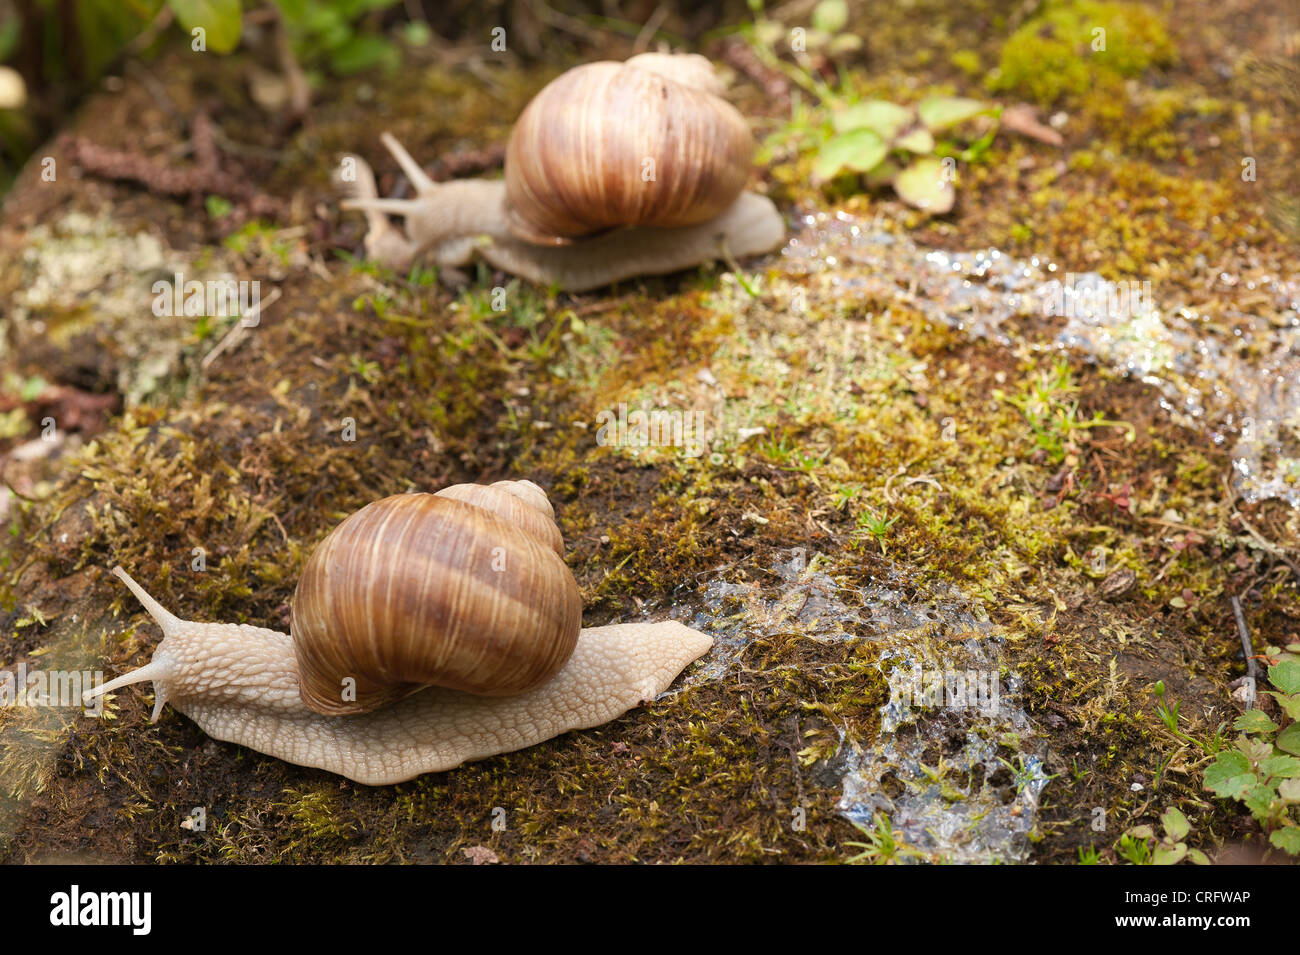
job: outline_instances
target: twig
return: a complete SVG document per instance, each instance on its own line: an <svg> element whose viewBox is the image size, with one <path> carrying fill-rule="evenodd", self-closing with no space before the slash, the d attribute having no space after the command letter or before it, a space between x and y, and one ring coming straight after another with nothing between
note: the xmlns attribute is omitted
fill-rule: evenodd
<svg viewBox="0 0 1300 955"><path fill-rule="evenodd" d="M1258 673L1258 668L1254 655L1252 641L1239 598L1235 594L1231 598L1231 603L1239 634L1246 660L1247 672L1247 677L1251 685L1251 691L1247 704L1247 710L1254 708L1255 696L1254 692Z"/></svg>
<svg viewBox="0 0 1300 955"><path fill-rule="evenodd" d="M646 49L650 41L658 31L670 11L667 3L661 3L650 16L634 40L633 49L639 53Z"/></svg>
<svg viewBox="0 0 1300 955"><path fill-rule="evenodd" d="M217 357L241 343L247 337L249 328L256 326L262 309L280 299L280 289L273 289L270 294L253 305L229 330L226 334L204 357L199 364L205 372Z"/></svg>

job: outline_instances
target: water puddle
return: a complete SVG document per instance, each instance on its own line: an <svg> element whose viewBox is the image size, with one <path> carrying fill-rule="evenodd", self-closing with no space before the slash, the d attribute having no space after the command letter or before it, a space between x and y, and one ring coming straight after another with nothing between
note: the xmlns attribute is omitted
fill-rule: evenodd
<svg viewBox="0 0 1300 955"><path fill-rule="evenodd" d="M1230 445L1236 490L1250 503L1273 497L1300 508L1300 278L1265 273L1211 275L1209 286L1217 291L1200 306L1179 300L1179 290L1136 275L1131 282L1113 283L1092 272L1068 273L1062 265L1033 257L1022 261L995 249L956 253L922 248L905 235L896 235L845 213L804 215L801 229L782 251L790 273L814 277L810 291L840 301L897 301L918 309L936 321L1008 344L1023 334L1024 323L1009 320L1039 316L1046 339L1028 342L1036 347L1080 349L1104 365L1145 381L1161 392L1163 408L1175 422L1201 430L1214 445Z"/></svg>
<svg viewBox="0 0 1300 955"><path fill-rule="evenodd" d="M763 635L796 632L813 641L864 639L881 642L881 673L890 685L890 699L882 709L880 731L875 739L855 739L842 733L838 752L813 774L841 786L840 813L871 829L880 813L890 820L895 836L907 845L906 860L978 863L1023 861L1029 854L1028 834L1036 822L1040 795L1048 780L1042 768L1047 751L1018 702L1020 681L1001 664L1003 640L978 603L953 590L934 589L921 595L901 577L849 587L834 580L820 565L794 550L759 580L741 580L738 573L722 573L707 581L698 600L678 608L679 619L714 636L715 648L687 682L721 679L734 668L747 645Z"/></svg>

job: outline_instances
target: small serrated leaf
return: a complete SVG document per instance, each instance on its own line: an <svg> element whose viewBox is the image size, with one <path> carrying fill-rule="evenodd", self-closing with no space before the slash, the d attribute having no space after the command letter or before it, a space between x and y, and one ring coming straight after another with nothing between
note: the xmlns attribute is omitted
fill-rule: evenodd
<svg viewBox="0 0 1300 955"><path fill-rule="evenodd" d="M1260 761L1258 769L1260 773L1269 778L1276 778L1289 779L1300 775L1300 758L1289 755L1274 755Z"/></svg>
<svg viewBox="0 0 1300 955"><path fill-rule="evenodd" d="M1273 804L1278 796L1276 789L1272 785L1258 784L1251 787L1242 802L1258 818L1265 818L1270 814Z"/></svg>
<svg viewBox="0 0 1300 955"><path fill-rule="evenodd" d="M1267 740L1241 735L1235 741L1235 748L1254 765L1273 754L1273 746Z"/></svg>
<svg viewBox="0 0 1300 955"><path fill-rule="evenodd" d="M1300 827L1292 825L1278 829L1271 833L1269 840L1272 845L1292 855L1300 855Z"/></svg>
<svg viewBox="0 0 1300 955"><path fill-rule="evenodd" d="M1300 802L1300 777L1294 777L1285 780L1278 786L1278 795L1284 800L1288 802Z"/></svg>
<svg viewBox="0 0 1300 955"><path fill-rule="evenodd" d="M1291 695L1269 690L1265 692L1276 700L1287 716L1293 720L1300 720L1300 695Z"/></svg>
<svg viewBox="0 0 1300 955"><path fill-rule="evenodd" d="M1259 710L1250 710L1238 717L1234 722L1233 727L1240 731L1250 733L1268 733L1277 730L1277 725L1265 714Z"/></svg>
<svg viewBox="0 0 1300 955"><path fill-rule="evenodd" d="M1295 694L1300 693L1300 662L1289 660L1285 660L1276 665L1269 667L1268 674L1270 682L1281 691L1288 694Z"/></svg>
<svg viewBox="0 0 1300 955"><path fill-rule="evenodd" d="M1256 779L1245 756L1234 750L1218 754L1215 762L1206 769L1204 779L1205 788L1224 798L1240 798L1256 784Z"/></svg>

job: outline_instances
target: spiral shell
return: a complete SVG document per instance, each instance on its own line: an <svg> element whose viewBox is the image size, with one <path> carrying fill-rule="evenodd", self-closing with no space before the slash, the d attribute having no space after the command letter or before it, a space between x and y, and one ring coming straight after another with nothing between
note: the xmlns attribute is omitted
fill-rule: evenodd
<svg viewBox="0 0 1300 955"><path fill-rule="evenodd" d="M510 229L522 240L540 244L559 244L621 226L679 227L699 224L720 215L739 197L750 175L755 141L739 111L717 95L721 89L707 61L697 56L680 57L651 54L620 63L604 61L573 68L546 86L526 107L511 133L506 156L506 214Z"/></svg>
<svg viewBox="0 0 1300 955"><path fill-rule="evenodd" d="M460 485L432 494L402 494L375 501L345 519L321 543L307 561L295 593L290 624L303 704L323 714L364 713L432 685L488 696L514 695L540 685L557 672L574 650L581 624L581 602L575 580L562 558L562 541L545 494L532 482L500 482L492 486Z"/></svg>

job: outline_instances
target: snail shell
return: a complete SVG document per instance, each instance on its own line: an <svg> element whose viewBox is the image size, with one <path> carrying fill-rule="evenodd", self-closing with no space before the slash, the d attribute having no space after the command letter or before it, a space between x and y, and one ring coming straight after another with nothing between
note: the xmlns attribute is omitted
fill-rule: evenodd
<svg viewBox="0 0 1300 955"><path fill-rule="evenodd" d="M581 602L576 582L561 556L563 544L549 503L539 486L526 481L454 486L433 494L401 494L373 502L345 519L321 542L306 563L293 600L290 626L303 704L328 715L370 712L431 685L487 696L515 695L542 684L560 669L574 650L581 624Z"/></svg>
<svg viewBox="0 0 1300 955"><path fill-rule="evenodd" d="M505 161L506 215L509 228L520 240L552 246L621 226L679 227L695 225L717 217L738 199L750 175L755 143L742 114L720 97L721 87L704 57L646 54L623 63L604 61L573 68L549 84L528 104L511 132Z"/></svg>

